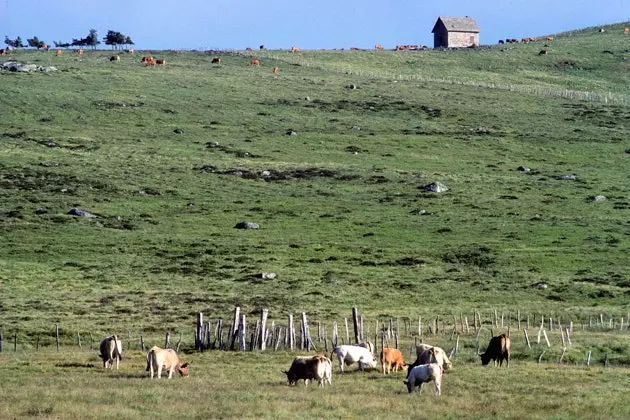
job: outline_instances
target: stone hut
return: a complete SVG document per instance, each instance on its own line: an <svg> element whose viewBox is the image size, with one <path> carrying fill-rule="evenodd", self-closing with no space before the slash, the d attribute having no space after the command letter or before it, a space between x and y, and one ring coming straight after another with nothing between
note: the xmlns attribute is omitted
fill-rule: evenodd
<svg viewBox="0 0 630 420"><path fill-rule="evenodd" d="M470 17L441 17L437 19L432 31L434 35L434 48L446 48L469 47L475 45L480 45L479 38L479 34L480 30L475 20Z"/></svg>

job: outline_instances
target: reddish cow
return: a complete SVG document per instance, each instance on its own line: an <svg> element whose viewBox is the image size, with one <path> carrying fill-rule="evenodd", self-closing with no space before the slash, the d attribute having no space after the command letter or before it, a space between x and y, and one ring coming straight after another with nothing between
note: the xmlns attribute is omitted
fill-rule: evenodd
<svg viewBox="0 0 630 420"><path fill-rule="evenodd" d="M252 59L251 61L250 59L249 65L253 65L258 66L260 65L260 63L258 59Z"/></svg>
<svg viewBox="0 0 630 420"><path fill-rule="evenodd" d="M273 73L276 74L278 74L279 70L279 69L276 65L273 69Z"/></svg>
<svg viewBox="0 0 630 420"><path fill-rule="evenodd" d="M380 354L380 359L382 364L382 368L383 374L389 374L392 370L395 372L402 369L403 370L407 368L407 364L405 363L401 352L397 349L388 348L384 348Z"/></svg>
<svg viewBox="0 0 630 420"><path fill-rule="evenodd" d="M505 334L500 334L502 335L492 337L484 354L479 354L483 365L488 365L491 359L496 367L498 361L499 366L502 366L503 361L506 360L508 368L511 350L511 339Z"/></svg>
<svg viewBox="0 0 630 420"><path fill-rule="evenodd" d="M292 46L290 51L293 53L301 51L299 47L295 46Z"/></svg>
<svg viewBox="0 0 630 420"><path fill-rule="evenodd" d="M376 50L382 50L385 48L380 44L376 44L375 47Z"/></svg>
<svg viewBox="0 0 630 420"><path fill-rule="evenodd" d="M63 53L61 49L57 49L55 53L56 56L58 57L62 55Z"/></svg>

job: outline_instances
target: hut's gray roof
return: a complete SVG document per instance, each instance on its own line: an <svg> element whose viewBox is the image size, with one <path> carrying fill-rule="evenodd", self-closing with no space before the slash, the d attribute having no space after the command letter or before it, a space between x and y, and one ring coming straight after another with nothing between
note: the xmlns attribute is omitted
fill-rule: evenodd
<svg viewBox="0 0 630 420"><path fill-rule="evenodd" d="M480 31L479 27L474 19L470 17L448 17L440 16L436 22L432 32L435 32L440 20L449 32L470 32L479 33Z"/></svg>

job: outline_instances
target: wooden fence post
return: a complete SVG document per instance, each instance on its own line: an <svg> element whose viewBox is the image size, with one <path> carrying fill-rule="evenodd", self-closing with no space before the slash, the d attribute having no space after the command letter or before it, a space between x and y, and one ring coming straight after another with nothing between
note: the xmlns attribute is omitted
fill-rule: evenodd
<svg viewBox="0 0 630 420"><path fill-rule="evenodd" d="M246 318L244 314L240 314L240 319L238 323L238 327L237 332L239 343L239 351L243 353L246 349Z"/></svg>
<svg viewBox="0 0 630 420"><path fill-rule="evenodd" d="M348 317L344 318L345 324L346 340L344 344L350 344L350 338L349 333L348 322L347 318Z"/></svg>
<svg viewBox="0 0 630 420"><path fill-rule="evenodd" d="M181 332L179 333L178 342L176 344L175 352L179 352L180 346L182 342L182 334Z"/></svg>
<svg viewBox="0 0 630 420"><path fill-rule="evenodd" d="M565 331L566 331L566 336L568 343L569 347L570 346L571 348L572 344L570 336L570 329L567 327Z"/></svg>
<svg viewBox="0 0 630 420"><path fill-rule="evenodd" d="M266 308L262 309L262 310L260 322L261 324L260 330L261 328L260 335L260 345L259 347L261 351L267 350L266 349L266 338L267 330L266 326L268 315L268 310L269 309Z"/></svg>
<svg viewBox="0 0 630 420"><path fill-rule="evenodd" d="M539 353L538 362L540 364L542 360L542 358L545 352L545 350L542 350L540 354Z"/></svg>
<svg viewBox="0 0 630 420"><path fill-rule="evenodd" d="M17 350L17 329L14 333L14 352L18 351Z"/></svg>
<svg viewBox="0 0 630 420"><path fill-rule="evenodd" d="M80 333L77 333L77 336L79 349L82 349L82 342L81 338Z"/></svg>
<svg viewBox="0 0 630 420"><path fill-rule="evenodd" d="M422 336L422 317L423 316L419 315L418 320L418 334L421 338Z"/></svg>
<svg viewBox="0 0 630 420"><path fill-rule="evenodd" d="M143 335L140 335L140 347L143 352L145 351L145 345Z"/></svg>
<svg viewBox="0 0 630 420"><path fill-rule="evenodd" d="M358 312L356 307L352 307L352 317L354 330L354 334L355 344L359 344L360 342L359 328L358 319Z"/></svg>
<svg viewBox="0 0 630 420"><path fill-rule="evenodd" d="M293 314L289 313L291 314L288 314L288 321L287 332L286 336L288 341L289 348L292 352L293 351L295 346L295 337L293 321Z"/></svg>
<svg viewBox="0 0 630 420"><path fill-rule="evenodd" d="M167 347L168 349L171 344L170 335L171 337L170 331L167 331L165 337L165 342L164 346L165 350Z"/></svg>
<svg viewBox="0 0 630 420"><path fill-rule="evenodd" d="M608 366L609 364L609 354L607 353L606 352L605 357L604 366Z"/></svg>
<svg viewBox="0 0 630 420"><path fill-rule="evenodd" d="M304 341L305 346L307 351L310 352L311 348L312 341L311 341L308 323L307 316L305 312L302 312L301 316L303 329Z"/></svg>
<svg viewBox="0 0 630 420"><path fill-rule="evenodd" d="M224 348L223 335L223 321L224 320L220 319L217 321L217 325L215 335L215 340L217 341L219 350L223 350Z"/></svg>
<svg viewBox="0 0 630 420"><path fill-rule="evenodd" d="M0 330L0 353L2 352L3 346L3 332L1 328Z"/></svg>
<svg viewBox="0 0 630 420"><path fill-rule="evenodd" d="M56 347L58 353L60 350L60 342L59 331L59 327L58 323L54 325L56 326Z"/></svg>
<svg viewBox="0 0 630 420"><path fill-rule="evenodd" d="M234 350L234 345L238 334L240 319L240 307L236 306L234 310L234 314L232 326L230 331L230 335L228 347L229 351Z"/></svg>
<svg viewBox="0 0 630 420"><path fill-rule="evenodd" d="M131 333L129 329L128 332L127 339L128 337L127 344L127 349L130 350L131 348Z"/></svg>
<svg viewBox="0 0 630 420"><path fill-rule="evenodd" d="M90 350L93 350L93 335L90 331L89 335L90 337Z"/></svg>
<svg viewBox="0 0 630 420"><path fill-rule="evenodd" d="M364 316L362 315L360 316L359 331L359 342L363 342L364 338ZM368 336L369 338L369 335Z"/></svg>
<svg viewBox="0 0 630 420"><path fill-rule="evenodd" d="M530 341L528 335L528 331L526 328L524 329L523 330L526 342L527 345L530 350L531 348Z"/></svg>
<svg viewBox="0 0 630 420"><path fill-rule="evenodd" d="M587 356L586 365L589 366L590 366L591 355L591 351L588 351Z"/></svg>
<svg viewBox="0 0 630 420"><path fill-rule="evenodd" d="M203 351L203 314L202 312L198 312L196 318L196 323L195 346L195 350L198 351Z"/></svg>
<svg viewBox="0 0 630 420"><path fill-rule="evenodd" d="M542 330L542 332L548 347L550 348L551 347L545 330Z"/></svg>
<svg viewBox="0 0 630 420"><path fill-rule="evenodd" d="M39 350L40 339L40 335L38 333L36 340L36 350Z"/></svg>

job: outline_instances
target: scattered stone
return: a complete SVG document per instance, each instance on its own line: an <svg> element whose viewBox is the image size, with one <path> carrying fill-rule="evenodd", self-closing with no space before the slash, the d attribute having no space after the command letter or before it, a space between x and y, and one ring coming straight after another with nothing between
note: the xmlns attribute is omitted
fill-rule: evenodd
<svg viewBox="0 0 630 420"><path fill-rule="evenodd" d="M352 130L358 131L361 130L361 127L356 125L352 127Z"/></svg>
<svg viewBox="0 0 630 420"><path fill-rule="evenodd" d="M518 169L519 171L524 172L530 172L531 170L532 169L526 166L519 166Z"/></svg>
<svg viewBox="0 0 630 420"><path fill-rule="evenodd" d="M177 134L184 134L184 130L179 128L178 128L173 131L173 132Z"/></svg>
<svg viewBox="0 0 630 420"><path fill-rule="evenodd" d="M46 146L51 147L60 147L60 145L51 139L46 139L40 142L40 143Z"/></svg>
<svg viewBox="0 0 630 420"><path fill-rule="evenodd" d="M357 89L356 85L352 84L348 85L346 85L345 88L348 89L354 90Z"/></svg>
<svg viewBox="0 0 630 420"><path fill-rule="evenodd" d="M296 132L292 130L288 130L286 133L286 135L291 136L297 136L297 133Z"/></svg>
<svg viewBox="0 0 630 420"><path fill-rule="evenodd" d="M46 161L44 162L40 162L39 165L41 166L48 167L52 167L59 166L59 163L50 161Z"/></svg>
<svg viewBox="0 0 630 420"><path fill-rule="evenodd" d="M164 112L170 114L177 114L178 112L176 110L170 109L165 109Z"/></svg>
<svg viewBox="0 0 630 420"><path fill-rule="evenodd" d="M544 282L539 282L535 284L534 283L534 287L538 288L539 289L546 289L548 288L548 284Z"/></svg>
<svg viewBox="0 0 630 420"><path fill-rule="evenodd" d="M307 97L306 95L305 100L309 102L311 101L311 98L308 96Z"/></svg>
<svg viewBox="0 0 630 420"><path fill-rule="evenodd" d="M34 64L25 64L20 62L14 61L8 61L0 63L0 70L4 70L14 72L36 72L34 71L49 72L56 71L57 69L51 66L41 66Z"/></svg>
<svg viewBox="0 0 630 420"><path fill-rule="evenodd" d="M450 189L443 184L439 182L434 182L423 187L424 190L427 191L438 193L445 192L449 190Z"/></svg>
<svg viewBox="0 0 630 420"><path fill-rule="evenodd" d="M241 229L259 229L259 225L257 223L251 222L238 222L234 227L234 228Z"/></svg>
<svg viewBox="0 0 630 420"><path fill-rule="evenodd" d="M263 279L267 279L272 280L276 278L277 274L273 272L269 272L269 273L264 272L259 276Z"/></svg>
<svg viewBox="0 0 630 420"><path fill-rule="evenodd" d="M593 196L592 199L594 201L604 201L608 198L602 195L595 195L597 196Z"/></svg>
<svg viewBox="0 0 630 420"><path fill-rule="evenodd" d="M211 142L207 142L206 145L209 148L215 148L219 147L219 143L215 141L209 141Z"/></svg>
<svg viewBox="0 0 630 420"><path fill-rule="evenodd" d="M554 179L563 180L576 180L576 176L572 174L567 174L563 175L556 175L553 177Z"/></svg>
<svg viewBox="0 0 630 420"><path fill-rule="evenodd" d="M100 217L90 212L77 207L70 209L67 214L70 215L82 217L93 218L95 218Z"/></svg>
<svg viewBox="0 0 630 420"><path fill-rule="evenodd" d="M264 170L266 171L262 171L261 174L262 177L269 177L271 176L271 172L268 170Z"/></svg>

